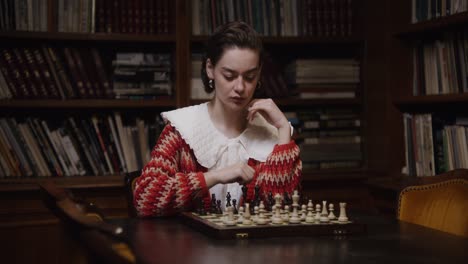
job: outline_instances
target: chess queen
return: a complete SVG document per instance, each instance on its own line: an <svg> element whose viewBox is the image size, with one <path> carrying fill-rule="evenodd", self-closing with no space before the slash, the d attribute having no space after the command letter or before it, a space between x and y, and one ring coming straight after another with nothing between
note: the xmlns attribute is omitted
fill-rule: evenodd
<svg viewBox="0 0 468 264"><path fill-rule="evenodd" d="M141 176L137 179L134 191L135 205L139 216L169 215L180 211L194 209L197 199L202 198L205 206L210 206L212 194L224 203L227 192L242 204L242 184L247 186L247 200L252 200L254 195L254 186L260 186L260 197L265 198L268 193L276 194L291 193L299 186L301 174L301 162L299 156L299 148L291 138L292 128L286 117L271 99L254 99L255 90L259 89L262 66L263 50L261 41L257 33L248 24L241 22L231 22L217 28L208 40L206 52L202 65L201 73L205 91L214 94L209 102L161 113L166 124L151 154L151 159L142 170Z"/></svg>

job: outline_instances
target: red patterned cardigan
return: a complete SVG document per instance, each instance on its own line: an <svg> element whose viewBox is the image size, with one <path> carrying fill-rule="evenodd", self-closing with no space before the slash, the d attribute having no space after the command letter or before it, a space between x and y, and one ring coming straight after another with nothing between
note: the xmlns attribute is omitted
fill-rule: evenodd
<svg viewBox="0 0 468 264"><path fill-rule="evenodd" d="M141 175L136 181L134 192L134 203L139 216L154 216L171 215L181 211L186 211L194 208L197 198L204 199L206 207L210 205L210 196L203 174L208 170L197 163L193 152L173 126L166 125L160 136L156 145L151 154L151 159L143 169ZM265 162L250 160L248 164L255 169L254 179L248 184L247 200L253 199L254 185L260 185L261 197L265 197L268 192L283 194L285 192L291 193L300 186L302 164L299 155L299 148L292 140L289 144L276 145Z"/></svg>

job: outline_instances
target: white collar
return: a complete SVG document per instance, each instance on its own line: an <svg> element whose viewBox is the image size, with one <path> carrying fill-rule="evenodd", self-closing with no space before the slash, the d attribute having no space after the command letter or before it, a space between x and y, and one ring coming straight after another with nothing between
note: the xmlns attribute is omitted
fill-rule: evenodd
<svg viewBox="0 0 468 264"><path fill-rule="evenodd" d="M193 151L196 158L199 164L208 169L214 166L225 150L229 142L237 139L245 149L249 157L259 161L264 162L275 146L278 142L278 132L276 128L268 123L260 114L256 115L253 121L249 122L248 126L241 135L234 139L230 139L216 129L211 120L208 111L207 102L199 105L191 106L171 111L160 113L166 122L170 122L173 127L175 127L182 137Z"/></svg>

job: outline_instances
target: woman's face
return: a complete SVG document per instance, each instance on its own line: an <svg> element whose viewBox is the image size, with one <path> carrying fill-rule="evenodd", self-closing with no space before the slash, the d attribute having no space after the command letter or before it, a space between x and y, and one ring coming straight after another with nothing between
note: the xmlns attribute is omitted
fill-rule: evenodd
<svg viewBox="0 0 468 264"><path fill-rule="evenodd" d="M209 78L214 80L215 88L215 94L216 100L220 102L226 107L233 110L243 110L247 107L252 98L258 81L260 76L259 53L251 49L234 47L225 50L224 53L214 68L208 58L206 71Z"/></svg>

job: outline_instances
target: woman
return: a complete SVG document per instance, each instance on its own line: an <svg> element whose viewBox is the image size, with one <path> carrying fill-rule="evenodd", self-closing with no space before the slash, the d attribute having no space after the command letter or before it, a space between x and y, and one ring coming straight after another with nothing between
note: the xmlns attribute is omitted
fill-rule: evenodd
<svg viewBox="0 0 468 264"><path fill-rule="evenodd" d="M265 199L267 194L291 193L299 186L301 174L301 162L299 158L299 148L291 138L292 128L284 115L271 99L252 99L259 82L262 65L261 61L263 50L259 36L250 26L242 22L231 22L218 28L208 40L207 53L202 65L202 78L206 92L215 92L211 102L162 113L167 124L162 132L152 153L150 162L143 168L141 177L136 181L134 193L136 210L140 216L168 215L181 211L193 209L200 198L205 199L205 205L210 205L212 194L223 202L228 193L233 200L242 201L242 184L247 186L247 200L253 199L255 186L259 186L261 198Z"/></svg>

